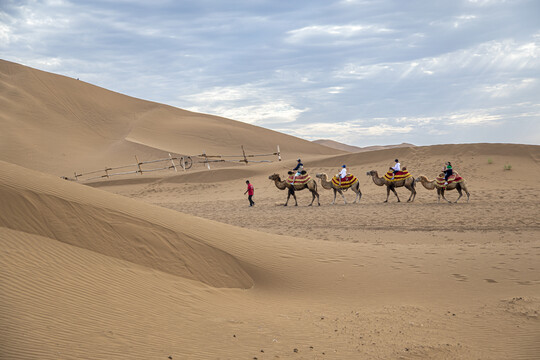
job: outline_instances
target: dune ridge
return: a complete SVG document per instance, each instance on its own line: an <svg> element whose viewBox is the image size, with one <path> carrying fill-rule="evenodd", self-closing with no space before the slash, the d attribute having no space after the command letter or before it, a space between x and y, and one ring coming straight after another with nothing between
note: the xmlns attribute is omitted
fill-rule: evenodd
<svg viewBox="0 0 540 360"><path fill-rule="evenodd" d="M0 193L3 200L3 210L0 217L0 226L32 234L43 236L76 246L180 276L198 280L219 287L250 287L253 281L233 257L203 243L188 234L177 232L139 217L144 211L144 205L132 204L121 198L115 202L110 200L99 191L76 184L33 172L2 162L3 173L0 177ZM177 221L189 221L178 216ZM32 177L32 181L24 180Z"/></svg>

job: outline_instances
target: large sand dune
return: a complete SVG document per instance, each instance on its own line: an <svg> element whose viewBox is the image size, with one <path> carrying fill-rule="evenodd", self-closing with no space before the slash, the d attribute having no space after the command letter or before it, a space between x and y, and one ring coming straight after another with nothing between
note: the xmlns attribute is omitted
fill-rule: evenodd
<svg viewBox="0 0 540 360"><path fill-rule="evenodd" d="M540 147L509 144L477 144L400 148L351 154L325 152L321 146L256 127L134 99L73 80L1 61L1 123L0 200L0 359L9 359L439 359L537 359L540 352L540 214L539 205ZM198 150L236 152L240 144L262 151L277 141L285 151L283 162L204 169L200 167L181 173L168 171L88 182L69 182L58 178L81 161L96 168L132 160L133 152L150 158L167 152L194 153ZM382 203L387 193L364 174L371 169L384 172L397 156L415 176L422 174L433 178L448 159L467 180L471 194L470 203L438 204L436 194L419 186L415 203ZM306 191L297 192L299 206L281 207L287 195L267 179L274 172L284 175L301 154L310 173L324 172L334 175L343 163L358 177L363 195L360 204L331 204L332 192L319 188L322 207L306 207L310 196ZM247 177L255 186L256 207L250 208L243 194ZM397 189L401 199L409 197L406 190Z"/></svg>

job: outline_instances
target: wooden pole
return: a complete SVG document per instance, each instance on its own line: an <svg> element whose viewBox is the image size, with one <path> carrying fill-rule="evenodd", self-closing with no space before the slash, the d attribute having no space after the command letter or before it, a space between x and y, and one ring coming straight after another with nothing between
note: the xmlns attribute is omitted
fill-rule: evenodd
<svg viewBox="0 0 540 360"><path fill-rule="evenodd" d="M136 158L138 168L138 172L142 175L143 172L140 165L142 164L140 163L138 158L135 154L135 160Z"/></svg>
<svg viewBox="0 0 540 360"><path fill-rule="evenodd" d="M176 173L177 171L177 169L173 159L172 158L171 154L169 152L169 157L171 161L173 167L175 171Z"/></svg>
<svg viewBox="0 0 540 360"><path fill-rule="evenodd" d="M203 154L205 158L205 162L208 169L209 170L210 170L210 166L209 164L208 157L205 151L203 151Z"/></svg>
<svg viewBox="0 0 540 360"><path fill-rule="evenodd" d="M277 149L278 161L282 161L281 155L280 153L280 149L279 145L277 145Z"/></svg>
<svg viewBox="0 0 540 360"><path fill-rule="evenodd" d="M248 162L245 152L243 145L241 145L242 150L245 164L247 165Z"/></svg>

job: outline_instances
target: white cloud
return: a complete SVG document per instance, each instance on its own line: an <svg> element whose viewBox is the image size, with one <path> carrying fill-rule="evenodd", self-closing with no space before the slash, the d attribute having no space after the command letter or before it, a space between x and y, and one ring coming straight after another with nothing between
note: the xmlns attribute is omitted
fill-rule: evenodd
<svg viewBox="0 0 540 360"><path fill-rule="evenodd" d="M374 25L358 25L314 25L288 31L286 41L292 43L312 42L318 39L324 39L330 37L331 39L348 38L369 34L387 33L392 32L392 30Z"/></svg>
<svg viewBox="0 0 540 360"><path fill-rule="evenodd" d="M317 123L298 126L291 128L281 129L281 131L310 140L314 140L324 138L340 142L347 142L351 143L357 141L357 139L366 137L381 138L390 136L410 133L414 129L412 125L399 126L395 126L380 124L369 126L364 126L362 121L350 121L352 122L332 123Z"/></svg>
<svg viewBox="0 0 540 360"><path fill-rule="evenodd" d="M211 106L213 105L187 108L187 110L211 114L252 124L263 125L266 123L290 123L295 122L300 114L310 109L298 109L287 103L282 101L276 101L247 106Z"/></svg>
<svg viewBox="0 0 540 360"><path fill-rule="evenodd" d="M299 109L286 101L268 93L261 85L251 84L246 84L234 87L217 87L195 94L184 97L184 99L195 105L187 108L188 110L212 114L249 123L261 125L267 123L287 123L296 121L301 114L309 109Z"/></svg>
<svg viewBox="0 0 540 360"><path fill-rule="evenodd" d="M402 62L391 62L366 65L359 65L352 63L345 64L342 69L335 72L335 77L344 78L369 79L383 76L398 79L403 79L425 75L444 74L459 74L465 71L475 71L482 73L489 71L515 70L528 68L540 70L540 43L535 42L519 43L513 40L505 40L503 41L492 41L480 44L472 48L462 49L435 57L428 57Z"/></svg>
<svg viewBox="0 0 540 360"><path fill-rule="evenodd" d="M538 80L533 78L528 78L517 81L484 86L483 91L490 95L491 97L496 98L500 98L513 96L516 92L529 89L538 84Z"/></svg>

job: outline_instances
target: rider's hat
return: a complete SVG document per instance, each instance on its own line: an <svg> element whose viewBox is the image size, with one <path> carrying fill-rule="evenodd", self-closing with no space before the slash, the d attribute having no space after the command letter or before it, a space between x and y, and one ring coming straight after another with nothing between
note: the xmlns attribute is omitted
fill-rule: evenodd
<svg viewBox="0 0 540 360"><path fill-rule="evenodd" d="M346 168L346 165L341 166L344 168Z"/></svg>
<svg viewBox="0 0 540 360"><path fill-rule="evenodd" d="M302 162L301 161L300 157L299 159L297 159L298 162Z"/></svg>

